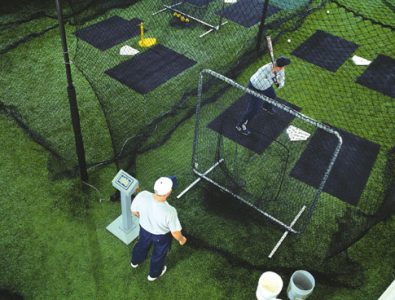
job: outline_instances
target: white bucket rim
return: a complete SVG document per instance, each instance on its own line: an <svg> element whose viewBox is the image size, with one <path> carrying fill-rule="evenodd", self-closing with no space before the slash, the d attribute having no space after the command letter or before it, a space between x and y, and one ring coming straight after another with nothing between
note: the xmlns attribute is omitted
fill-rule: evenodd
<svg viewBox="0 0 395 300"><path fill-rule="evenodd" d="M312 291L315 287L315 279L313 275L309 272L305 270L296 270L292 275L290 281L291 281L294 288L298 291L302 293L308 293ZM304 289L300 288L296 283L295 285L295 277L297 276L302 276L307 279L307 280L311 286L311 288L309 289Z"/></svg>
<svg viewBox="0 0 395 300"><path fill-rule="evenodd" d="M284 284L282 279L281 276L276 273L271 271L267 271L267 272L262 273L259 279L258 284L258 290L261 289L261 291L269 295L270 294L271 294L275 297L276 296L280 293L283 288L283 284ZM275 282L276 290L270 291L263 289L262 287L265 280L267 281L268 280L272 282Z"/></svg>

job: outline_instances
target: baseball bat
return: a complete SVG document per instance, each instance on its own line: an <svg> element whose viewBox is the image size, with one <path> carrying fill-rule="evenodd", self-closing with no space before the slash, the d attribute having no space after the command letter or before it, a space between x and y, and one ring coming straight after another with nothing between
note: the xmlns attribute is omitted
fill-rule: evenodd
<svg viewBox="0 0 395 300"><path fill-rule="evenodd" d="M277 66L275 61L273 49L271 37L269 36L266 37L267 41L268 49L270 54L271 60L273 67ZM274 72L275 76L273 79L277 87L279 86L278 80L277 78L277 74L278 73Z"/></svg>
<svg viewBox="0 0 395 300"><path fill-rule="evenodd" d="M273 49L271 37L270 36L266 36L268 49L270 54L271 60L274 67L275 65L275 61Z"/></svg>

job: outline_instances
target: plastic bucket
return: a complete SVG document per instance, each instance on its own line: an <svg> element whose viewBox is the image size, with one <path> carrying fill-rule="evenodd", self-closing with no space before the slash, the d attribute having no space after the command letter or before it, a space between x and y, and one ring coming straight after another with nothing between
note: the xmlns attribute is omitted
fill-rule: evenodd
<svg viewBox="0 0 395 300"><path fill-rule="evenodd" d="M280 276L276 273L269 271L262 274L259 279L257 288L256 292L256 296L258 300L268 300L275 299L280 293L283 287L283 282Z"/></svg>
<svg viewBox="0 0 395 300"><path fill-rule="evenodd" d="M288 287L287 294L289 299L292 300L301 300L305 299L312 293L315 286L315 280L313 276L308 272L304 270L299 270L295 272L292 274Z"/></svg>

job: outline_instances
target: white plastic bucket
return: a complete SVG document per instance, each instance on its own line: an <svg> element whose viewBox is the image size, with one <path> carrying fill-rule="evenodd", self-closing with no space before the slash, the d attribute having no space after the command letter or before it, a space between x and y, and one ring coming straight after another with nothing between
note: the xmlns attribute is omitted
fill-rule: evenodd
<svg viewBox="0 0 395 300"><path fill-rule="evenodd" d="M297 271L292 274L288 287L287 294L289 299L292 300L303 300L305 299L312 293L315 286L315 280L313 276L308 272L304 270L299 270Z"/></svg>
<svg viewBox="0 0 395 300"><path fill-rule="evenodd" d="M258 300L268 300L275 299L280 293L283 287L283 282L280 276L276 273L269 271L262 274L259 279L257 288L256 292L256 296Z"/></svg>

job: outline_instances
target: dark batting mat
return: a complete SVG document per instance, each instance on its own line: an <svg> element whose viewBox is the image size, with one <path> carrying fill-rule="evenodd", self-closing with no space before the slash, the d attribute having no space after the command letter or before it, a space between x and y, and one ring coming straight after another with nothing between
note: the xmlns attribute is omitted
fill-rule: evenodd
<svg viewBox="0 0 395 300"><path fill-rule="evenodd" d="M291 53L294 55L302 59L326 69L330 71L335 72L353 53L358 48L357 44L335 36L321 30L318 30L297 48Z"/></svg>
<svg viewBox="0 0 395 300"><path fill-rule="evenodd" d="M368 179L369 175L374 164L380 148L380 145L352 134L343 130L337 129L342 137L343 141L342 147L324 188L324 191L352 205L357 205ZM317 129L299 160L291 171L290 175L311 186L318 188L323 175L329 164L332 155L338 142L337 138L323 130Z"/></svg>
<svg viewBox="0 0 395 300"><path fill-rule="evenodd" d="M140 34L140 30L139 26L142 20L135 18L129 21L122 18L118 16L114 16L108 19L79 30L75 33L77 37L87 42L93 46L103 51L108 49L114 46Z"/></svg>
<svg viewBox="0 0 395 300"><path fill-rule="evenodd" d="M222 12L218 10L217 14L221 15L226 18L238 24L248 28L260 22L262 16L263 6L264 0L239 0L238 2L225 8ZM267 16L268 17L280 11L280 8L270 5L269 4Z"/></svg>
<svg viewBox="0 0 395 300"><path fill-rule="evenodd" d="M158 44L145 52L134 57L124 62L109 70L105 71L105 73L129 87L142 94L146 94L167 81L195 64L196 62L162 45Z"/></svg>
<svg viewBox="0 0 395 300"><path fill-rule="evenodd" d="M275 112L273 115L269 114L261 108L260 111L249 124L248 127L252 133L248 136L243 135L235 129L235 127L242 117L246 109L248 97L253 97L246 94L233 103L232 105L207 125L207 127L217 132L243 146L260 155L284 130L295 117L282 110L274 108ZM300 108L281 99L277 98L277 101L290 107L300 112Z"/></svg>
<svg viewBox="0 0 395 300"><path fill-rule="evenodd" d="M358 83L372 89L382 93L388 96L395 98L395 59L383 55L379 55L369 66L361 76L357 80Z"/></svg>

